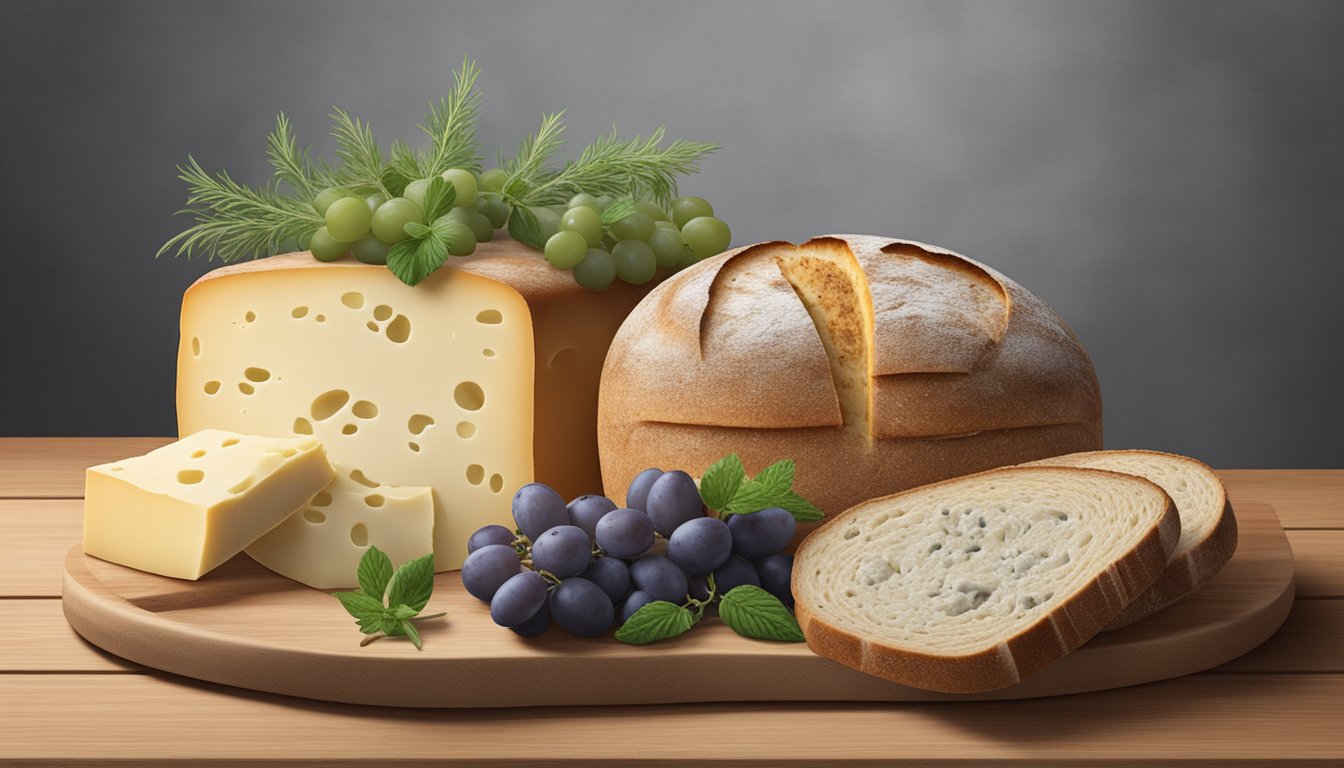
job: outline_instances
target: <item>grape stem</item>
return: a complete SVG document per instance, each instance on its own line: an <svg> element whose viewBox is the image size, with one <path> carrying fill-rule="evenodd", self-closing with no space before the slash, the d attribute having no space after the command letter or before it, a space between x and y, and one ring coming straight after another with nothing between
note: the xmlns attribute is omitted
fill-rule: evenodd
<svg viewBox="0 0 1344 768"><path fill-rule="evenodd" d="M717 589L714 580L713 573L707 575L707 584L708 594L706 599L702 600L697 599L688 595L688 602L683 607L694 612L694 617L693 622L698 623L703 616L705 609L717 599Z"/></svg>

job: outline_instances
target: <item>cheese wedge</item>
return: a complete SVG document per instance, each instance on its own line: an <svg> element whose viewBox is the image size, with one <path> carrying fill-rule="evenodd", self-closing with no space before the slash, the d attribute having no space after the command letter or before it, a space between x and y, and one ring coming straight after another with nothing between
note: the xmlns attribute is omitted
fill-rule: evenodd
<svg viewBox="0 0 1344 768"><path fill-rule="evenodd" d="M487 523L510 524L510 500L516 489L535 479L552 485L566 498L599 491L601 481L597 458L596 419L599 376L610 339L647 288L621 285L599 293L576 286L570 273L552 268L538 253L511 241L482 243L473 257L453 259L415 288L404 285L386 268L347 261L321 264L305 253L283 255L214 270L191 287L183 298L177 384L179 432L216 428L254 434L310 434L320 439L333 460L385 483L433 487L435 503L435 552L438 571L461 567L470 534Z"/></svg>
<svg viewBox="0 0 1344 768"><path fill-rule="evenodd" d="M334 474L321 444L314 438L274 438L243 435L206 429L144 455L89 468L86 473L83 548L86 554L134 568L171 577L194 580L225 562L294 513L330 482Z"/></svg>
<svg viewBox="0 0 1344 768"><path fill-rule="evenodd" d="M371 480L358 470L349 470L337 464L335 479L303 508L244 550L252 558L277 573L317 589L353 588L358 586L357 573L358 564L371 545L389 555L394 567L433 551L434 502L431 487L384 485Z"/></svg>

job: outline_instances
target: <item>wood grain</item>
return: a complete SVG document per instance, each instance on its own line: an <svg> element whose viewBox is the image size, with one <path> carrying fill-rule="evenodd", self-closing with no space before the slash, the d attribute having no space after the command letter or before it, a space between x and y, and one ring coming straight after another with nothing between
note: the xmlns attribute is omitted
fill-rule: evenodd
<svg viewBox="0 0 1344 768"><path fill-rule="evenodd" d="M79 543L82 536L82 500L0 500L0 597L60 597L62 573L60 565L70 547Z"/></svg>
<svg viewBox="0 0 1344 768"><path fill-rule="evenodd" d="M586 641L557 629L527 640L494 626L483 606L465 593L456 573L440 573L428 612L447 611L447 618L425 623L426 646L419 652L402 640L387 640L359 649L352 623L329 596L272 574L246 557L238 557L195 583L157 576L84 556L77 546L66 556L65 615L82 636L112 653L157 669L241 687L326 700L393 706L446 707L660 703L757 700L922 701L972 698L934 694L887 683L813 654L806 646L746 640L712 619L680 637L651 648L626 645L607 638ZM1223 571L1196 594L1136 625L1105 634L1020 684L974 698L1035 697L1104 689L1179 676L1219 665L1256 647L1278 629L1292 604L1293 561L1272 508L1247 504L1238 514L1240 538L1236 554ZM638 687L626 684L633 674L643 681Z"/></svg>
<svg viewBox="0 0 1344 768"><path fill-rule="evenodd" d="M1298 595L1304 597L1344 597L1344 530L1314 530L1310 531L1289 531L1287 535L1297 561Z"/></svg>
<svg viewBox="0 0 1344 768"><path fill-rule="evenodd" d="M60 601L56 599L30 599L26 600L0 600L0 651L0 672L138 672L144 669L98 649L79 637L64 618Z"/></svg>
<svg viewBox="0 0 1344 768"><path fill-rule="evenodd" d="M1344 528L1344 472L1337 470L1309 470L1305 469L1259 470L1217 470L1227 488L1234 507L1239 503L1267 503L1274 507L1286 529L1303 528Z"/></svg>
<svg viewBox="0 0 1344 768"><path fill-rule="evenodd" d="M84 470L90 466L145 453L163 445L175 438L159 437L87 437L83 438L0 438L0 498L78 498L83 496Z"/></svg>
<svg viewBox="0 0 1344 768"><path fill-rule="evenodd" d="M0 752L11 761L93 765L133 754L135 766L198 765L202 759L262 766L367 766L372 744L381 765L537 765L541 764L709 766L736 763L769 766L940 764L1111 766L1130 765L1278 766L1337 763L1344 754L1344 729L1339 728L1339 702L1344 700L1344 675L1204 675L1091 695L1022 701L945 704L850 704L821 707L798 704L718 704L693 706L536 708L520 710L373 710L346 705L295 702L284 698L142 675L0 675Z"/></svg>

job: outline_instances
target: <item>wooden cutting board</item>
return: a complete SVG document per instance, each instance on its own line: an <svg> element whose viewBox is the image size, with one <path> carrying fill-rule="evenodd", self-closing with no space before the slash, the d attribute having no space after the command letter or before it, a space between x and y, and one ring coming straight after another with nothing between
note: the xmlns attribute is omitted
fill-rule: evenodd
<svg viewBox="0 0 1344 768"><path fill-rule="evenodd" d="M148 574L85 556L77 545L66 556L63 595L65 617L81 636L115 655L164 671L238 687L331 701L405 707L488 707L744 701L915 701L1031 698L1115 688L1181 676L1220 665L1251 650L1270 637L1287 617L1294 595L1293 555L1275 512L1266 504L1238 507L1238 551L1220 574L1193 596L1135 625L1099 636L1041 673L1006 690L972 696L929 693L873 678L811 653L805 645L748 640L709 618L684 636L648 646L628 646L609 637L583 640L554 627L539 638L525 639L491 623L487 607L464 592L457 573L440 573L427 612L447 611L447 617L422 622L423 652L401 639L383 639L363 648L355 625L334 598L269 572L243 554L194 583Z"/></svg>

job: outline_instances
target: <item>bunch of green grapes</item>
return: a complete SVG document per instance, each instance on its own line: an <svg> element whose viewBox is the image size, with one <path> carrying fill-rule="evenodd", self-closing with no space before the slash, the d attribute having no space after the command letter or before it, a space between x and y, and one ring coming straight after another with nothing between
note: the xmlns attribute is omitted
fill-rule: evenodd
<svg viewBox="0 0 1344 768"><path fill-rule="evenodd" d="M311 204L326 222L311 237L309 248L317 260L334 261L349 253L362 263L386 265L388 253L392 246L410 237L405 227L412 223L427 225L424 209L429 179L418 179L408 183L399 197L389 198L381 192L362 197L346 189L328 188L318 194ZM478 243L491 240L496 229L505 225L510 209L497 194L480 194L477 176L467 170L454 168L443 172L442 178L453 187L455 195L452 209L439 219L458 223L462 226L451 240L450 254L457 256L471 255Z"/></svg>
<svg viewBox="0 0 1344 768"><path fill-rule="evenodd" d="M556 222L541 221L543 228L550 224L557 230L546 239L544 251L547 260L556 268L572 270L577 284L592 290L602 290L618 279L636 285L648 283L659 269L678 270L726 250L732 240L728 224L715 217L711 204L700 197L680 197L675 199L669 212L650 201L635 201L633 212L609 225L603 225L602 214L612 199L580 193L572 198Z"/></svg>

